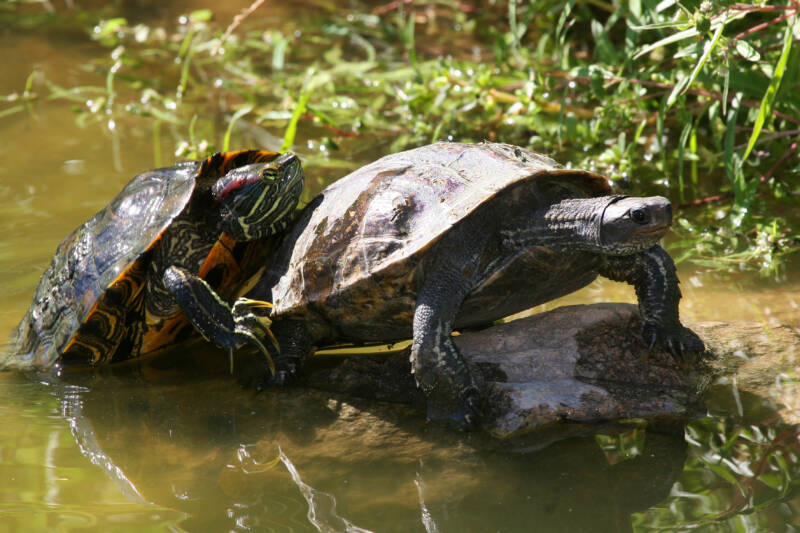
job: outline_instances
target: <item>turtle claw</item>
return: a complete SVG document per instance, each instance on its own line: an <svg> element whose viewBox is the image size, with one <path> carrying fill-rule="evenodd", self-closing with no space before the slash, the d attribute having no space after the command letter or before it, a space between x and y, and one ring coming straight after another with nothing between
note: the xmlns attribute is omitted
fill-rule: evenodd
<svg viewBox="0 0 800 533"><path fill-rule="evenodd" d="M243 298L239 298L232 307L232 314L235 326L235 334L242 340L256 345L263 355L271 375L276 376L276 368L271 354L267 347L271 345L277 355L280 351L279 343L270 329L271 321L268 316L259 315L257 311L265 309L271 310L273 306L268 302ZM270 342L262 342L266 339Z"/></svg>
<svg viewBox="0 0 800 533"><path fill-rule="evenodd" d="M680 324L670 328L662 327L652 323L646 323L643 327L643 338L650 349L657 345L668 351L677 362L684 362L688 353L702 353L706 350L703 342L694 332Z"/></svg>
<svg viewBox="0 0 800 533"><path fill-rule="evenodd" d="M656 346L658 339L658 335L655 329L651 331L644 330L643 336L648 347L648 351L652 350Z"/></svg>

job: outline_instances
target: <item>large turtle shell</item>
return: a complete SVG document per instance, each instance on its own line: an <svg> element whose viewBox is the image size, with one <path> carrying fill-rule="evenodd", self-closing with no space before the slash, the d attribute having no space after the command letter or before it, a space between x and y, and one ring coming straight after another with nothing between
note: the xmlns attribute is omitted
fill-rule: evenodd
<svg viewBox="0 0 800 533"><path fill-rule="evenodd" d="M391 326L381 327L391 321L409 327L418 279L413 277L418 259L455 225L505 190L523 181L547 178L569 192L564 196L579 197L605 196L611 193L609 182L601 176L585 171L562 168L550 158L506 144L468 144L441 142L388 156L357 170L328 187L311 203L293 231L285 237L284 255L269 263L283 266L272 281L271 294L275 306L274 316L292 315L306 319L321 315L341 327L340 335L350 328L354 337L364 337L374 330L376 339L390 335ZM349 312L355 306L373 309L380 318L368 324L363 314Z"/></svg>
<svg viewBox="0 0 800 533"><path fill-rule="evenodd" d="M80 352L72 357L77 362L96 364L107 354L97 354L107 348L109 360L115 351L129 351L122 358L137 356L147 329L143 305L144 289L148 264L166 229L188 208L199 189L208 190L213 182L230 168L275 157L275 152L245 151L216 154L204 160L183 162L170 167L145 172L134 177L111 203L66 237L58 247L34 294L32 305L13 335L7 363L49 367L71 351ZM152 347L165 342L166 336L162 335L149 343ZM92 350L81 348L87 338L91 338ZM208 246L213 250L213 239Z"/></svg>

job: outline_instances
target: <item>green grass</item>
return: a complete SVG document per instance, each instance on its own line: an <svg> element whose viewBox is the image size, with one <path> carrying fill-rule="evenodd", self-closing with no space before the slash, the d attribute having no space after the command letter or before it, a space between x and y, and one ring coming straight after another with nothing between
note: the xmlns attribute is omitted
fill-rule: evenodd
<svg viewBox="0 0 800 533"><path fill-rule="evenodd" d="M96 74L97 84L79 87L56 87L45 72L20 83L21 93L0 101L0 117L20 112L43 97L74 105L80 123L114 121L116 127L147 127L154 133L154 160L170 159L159 152L164 138L172 141L177 157L195 157L238 146L241 127L262 128L282 140L283 150L301 142L322 148L305 165L349 168L379 155L439 140L503 141L546 152L563 162L603 173L633 194L665 194L676 204L678 240L670 243L674 257L725 273L749 269L780 280L787 257L800 249L798 226L800 114L800 3L771 3L620 1L420 1L345 9L328 0L319 0L309 9L278 24L257 8L238 25L202 9L159 26L130 23L112 8L49 14L29 3L3 3L0 22L19 28L84 27L86 36L108 51L106 59L75 66Z"/></svg>

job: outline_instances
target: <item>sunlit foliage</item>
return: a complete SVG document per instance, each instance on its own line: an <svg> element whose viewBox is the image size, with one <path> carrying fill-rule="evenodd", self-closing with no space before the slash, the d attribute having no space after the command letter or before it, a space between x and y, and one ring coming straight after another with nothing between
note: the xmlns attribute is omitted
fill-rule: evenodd
<svg viewBox="0 0 800 533"><path fill-rule="evenodd" d="M0 108L0 117L27 110L40 97L72 102L80 124L96 121L110 129L144 123L152 132L155 162L168 163L174 156L162 153L165 144L179 157L193 157L247 142L302 147L308 167L351 168L380 154L443 139L510 142L546 152L571 165L605 173L624 190L665 194L677 205L677 241L669 244L676 258L724 272L753 269L780 279L785 257L800 248L797 211L800 190L798 148L800 141L800 4L795 0L772 4L699 1L546 1L530 2L437 0L364 5L317 0L315 16L275 18L257 7L235 21L216 19L213 11L199 10L173 20L139 23L108 8L54 8L49 2L10 2L0 12L3 22L21 27L77 26L107 51L107 59L79 66L95 74L93 83L77 87L56 86L45 72L34 72Z"/></svg>

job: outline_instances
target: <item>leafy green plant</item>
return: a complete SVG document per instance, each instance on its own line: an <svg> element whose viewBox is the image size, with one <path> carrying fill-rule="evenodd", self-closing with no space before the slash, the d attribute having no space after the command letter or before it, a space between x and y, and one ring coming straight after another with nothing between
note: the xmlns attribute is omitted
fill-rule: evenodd
<svg viewBox="0 0 800 533"><path fill-rule="evenodd" d="M39 72L23 92L0 103L0 116L21 112L39 97L73 102L80 124L96 122L107 128L135 127L152 129L155 162L161 163L163 146L173 146L177 157L194 157L244 143L262 143L266 131L276 148L303 147L307 167L351 168L382 154L438 140L503 141L550 153L560 161L606 174L626 191L665 194L676 202L678 239L670 244L679 258L722 272L752 269L779 278L786 258L800 248L797 220L800 128L800 27L797 0L781 4L638 0L623 2L561 0L458 2L454 0L392 2L376 7L355 4L349 11L319 0L310 11L276 25L259 16L258 0L226 27L204 9L157 26L131 23L109 11L79 13L92 39L108 50L107 58L83 65L98 81L83 86L59 87Z"/></svg>

